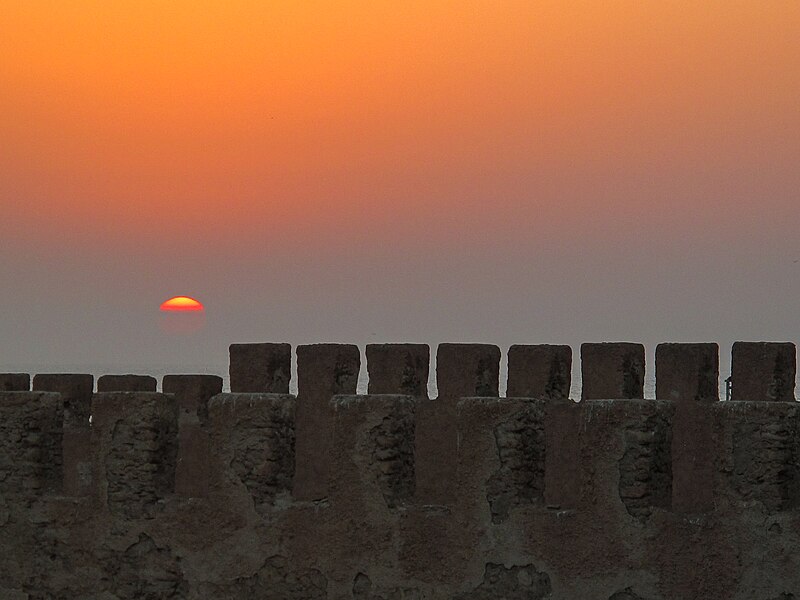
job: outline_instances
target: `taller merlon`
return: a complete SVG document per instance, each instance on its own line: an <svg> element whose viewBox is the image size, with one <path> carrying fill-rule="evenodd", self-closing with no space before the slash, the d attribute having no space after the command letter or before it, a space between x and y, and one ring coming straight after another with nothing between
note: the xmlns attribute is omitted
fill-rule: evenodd
<svg viewBox="0 0 800 600"><path fill-rule="evenodd" d="M212 376L166 375L159 395L151 377L104 377L95 394L92 375L35 375L13 374L1 376L0 398L0 598L332 598L381 599L598 598L615 600L697 598L800 599L800 491L798 409L794 401L795 345L737 342L732 351L732 402L719 402L718 347L714 344L661 344L656 351L656 400L642 400L646 353L640 344L583 344L581 352L583 403L568 401L572 355L568 346L512 346L508 353L508 398L498 398L500 349L489 345L442 344L437 348L436 375L439 398L427 399L430 348L415 344L367 346L368 396L354 396L361 364L357 346L324 344L297 348L298 395L290 397L291 349L287 344L231 345L231 394L221 394L222 379Z"/></svg>

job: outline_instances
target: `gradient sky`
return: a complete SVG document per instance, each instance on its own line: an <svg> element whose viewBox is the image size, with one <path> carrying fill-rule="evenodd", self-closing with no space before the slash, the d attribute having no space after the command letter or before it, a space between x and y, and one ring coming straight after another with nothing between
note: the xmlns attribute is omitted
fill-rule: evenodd
<svg viewBox="0 0 800 600"><path fill-rule="evenodd" d="M0 370L22 364L48 369L56 365L225 365L230 342L482 341L496 344L601 341L718 341L724 358L733 339L799 340L800 331L800 4L794 0L689 2L480 0L388 2L380 0L292 1L4 0L0 31ZM207 327L193 336L168 335L159 328L159 303L178 293L196 297L206 304Z"/></svg>

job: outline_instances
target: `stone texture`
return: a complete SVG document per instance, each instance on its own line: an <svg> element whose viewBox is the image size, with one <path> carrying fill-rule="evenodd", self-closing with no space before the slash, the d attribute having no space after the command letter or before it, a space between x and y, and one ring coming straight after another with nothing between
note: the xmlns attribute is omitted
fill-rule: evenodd
<svg viewBox="0 0 800 600"><path fill-rule="evenodd" d="M58 438L61 396L39 392L0 392L0 598L115 600L120 599L228 599L433 600L514 598L646 600L791 600L800 588L799 405L793 402L737 401L596 400L578 403L527 398L465 397L459 394L492 378L494 359L489 349L489 377L477 376L475 355L465 352L451 362L453 379L461 368L463 388L443 387L454 395L455 478L443 502L431 503L418 490L420 406L434 405L440 400L374 395L349 399L326 399L331 438L325 496L312 502L290 495L291 426L283 409L297 403L290 396L224 404L224 394L209 401L209 421L197 429L211 434L214 444L207 457L208 494L202 496L173 494L167 473L176 462L173 440L198 403L189 398L178 416L179 396L135 393L99 394L92 412L92 426L79 428L92 434L88 496L76 495L58 490ZM338 382L350 385L353 369L338 369ZM320 441L318 432L310 428L311 446ZM452 457L433 454L442 463Z"/></svg>
<svg viewBox="0 0 800 600"><path fill-rule="evenodd" d="M39 391L56 392L61 394L64 405L64 412L65 426L69 427L88 428L91 402L94 388L94 377L90 374L35 374L33 381L33 391Z"/></svg>
<svg viewBox="0 0 800 600"><path fill-rule="evenodd" d="M66 495L75 496L84 496L89 495L92 483L91 462L91 431L89 427L90 408L94 385L94 377L90 374L36 374L33 380L33 391L57 392L61 395L64 408L63 439L63 490Z"/></svg>
<svg viewBox="0 0 800 600"><path fill-rule="evenodd" d="M146 375L124 374L126 375L104 375L99 378L97 384L97 391L101 393L104 392L155 392L157 388L157 381L154 377Z"/></svg>
<svg viewBox="0 0 800 600"><path fill-rule="evenodd" d="M714 408L716 420L717 494L739 505L758 502L769 514L796 509L800 506L800 470L797 465L800 460L800 408L794 403L769 403L732 401L717 404Z"/></svg>
<svg viewBox="0 0 800 600"><path fill-rule="evenodd" d="M731 376L731 401L794 401L794 393L796 373L796 349L794 343L756 342L735 342L732 349Z"/></svg>
<svg viewBox="0 0 800 600"><path fill-rule="evenodd" d="M379 497L388 509L395 509L412 501L415 490L415 413L416 403L413 397L397 395L367 395L363 396L335 396L332 401L335 420L333 454L335 475L330 482L332 502L341 503L342 497L352 496L368 504Z"/></svg>
<svg viewBox="0 0 800 600"><path fill-rule="evenodd" d="M540 398L552 400L564 400L569 398L571 381L572 351L570 347L565 345L512 345L508 352L508 380L506 396L511 397L519 397Z"/></svg>
<svg viewBox="0 0 800 600"><path fill-rule="evenodd" d="M719 401L719 349L717 344L662 343L656 347L656 398L660 400L714 402Z"/></svg>
<svg viewBox="0 0 800 600"><path fill-rule="evenodd" d="M446 504L452 501L456 472L457 430L456 426L457 404L462 397L485 396L499 396L499 371L500 351L497 346L484 344L439 344L437 351L436 374L438 397L428 402L422 402L418 405L416 434L417 448L417 501L423 504Z"/></svg>
<svg viewBox="0 0 800 600"><path fill-rule="evenodd" d="M501 564L486 563L483 580L477 587L470 591L456 595L454 600L495 600L499 598L506 600L543 600L551 597L552 589L550 578L548 574L539 570L533 564L507 567Z"/></svg>
<svg viewBox="0 0 800 600"><path fill-rule="evenodd" d="M30 375L25 373L0 373L0 392L5 391L29 391L31 383L30 380Z"/></svg>
<svg viewBox="0 0 800 600"><path fill-rule="evenodd" d="M209 404L209 428L211 432L211 453L224 461L230 479L244 485L257 513L262 514L268 513L279 496L289 496L295 471L295 400L293 396L278 394L221 394L214 397Z"/></svg>
<svg viewBox="0 0 800 600"><path fill-rule="evenodd" d="M165 394L174 394L179 408L178 434L178 453L176 467L176 477L175 492L181 495L191 497L205 497L208 492L208 466L210 462L210 442L206 426L208 422L208 402L214 396L222 392L223 382L221 377L210 375L164 375L162 382L162 389Z"/></svg>
<svg viewBox="0 0 800 600"><path fill-rule="evenodd" d="M333 412L330 401L333 396L355 394L360 368L360 353L357 346L341 344L298 345L297 352L298 376L298 388L296 422L297 436L296 459L296 471L293 494L297 500L319 500L327 496L327 485L330 474L333 430Z"/></svg>
<svg viewBox="0 0 800 600"><path fill-rule="evenodd" d="M94 394L92 405L92 424L98 491L113 517L125 519L151 518L162 508L163 500L174 492L177 445L178 406L173 396L154 393L111 392Z"/></svg>
<svg viewBox="0 0 800 600"><path fill-rule="evenodd" d="M288 394L291 375L291 345L286 343L253 343L249 344L231 344L229 350L230 364L229 369L231 392L236 393L269 393Z"/></svg>
<svg viewBox="0 0 800 600"><path fill-rule="evenodd" d="M366 346L366 355L369 379L368 388L368 394L400 394L428 398L427 386L429 375L430 349L428 345L422 344L371 344Z"/></svg>
<svg viewBox="0 0 800 600"><path fill-rule="evenodd" d="M60 492L62 483L62 439L63 405L61 396L51 393L40 393L0 392L0 528L4 523L3 504L28 506L43 495Z"/></svg>
<svg viewBox="0 0 800 600"><path fill-rule="evenodd" d="M581 347L582 400L609 399L643 399L643 385L645 373L645 356L644 347L640 344L621 342L617 343L584 343Z"/></svg>

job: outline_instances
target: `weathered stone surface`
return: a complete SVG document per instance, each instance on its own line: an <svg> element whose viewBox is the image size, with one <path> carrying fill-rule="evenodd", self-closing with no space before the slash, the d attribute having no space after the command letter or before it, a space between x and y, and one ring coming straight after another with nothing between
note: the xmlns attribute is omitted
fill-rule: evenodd
<svg viewBox="0 0 800 600"><path fill-rule="evenodd" d="M717 344L662 343L656 347L656 398L660 400L714 402L719 401L719 349Z"/></svg>
<svg viewBox="0 0 800 600"><path fill-rule="evenodd" d="M97 384L97 391L101 393L104 392L155 392L157 388L157 381L154 377L146 375L124 374L126 375L104 375L99 378Z"/></svg>
<svg viewBox="0 0 800 600"><path fill-rule="evenodd" d="M670 402L650 400L606 401L597 400L582 406L581 442L582 450L582 470L590 476L584 484L584 501L597 502L601 497L603 504L612 501L612 490L608 484L615 481L616 495L628 514L641 522L649 518L655 508L670 510L672 499L672 428L675 406ZM606 510L614 510L608 505Z"/></svg>
<svg viewBox="0 0 800 600"><path fill-rule="evenodd" d="M261 567L252 576L240 577L227 584L209 584L199 598L215 598L221 600L240 600L246 598L293 600L326 600L332 597L327 593L328 583L327 579L318 569L296 569L285 556L276 555L268 557Z"/></svg>
<svg viewBox="0 0 800 600"><path fill-rule="evenodd" d="M30 380L30 375L25 373L0 373L0 391L29 391L31 383Z"/></svg>
<svg viewBox="0 0 800 600"><path fill-rule="evenodd" d="M769 514L797 509L800 503L800 407L795 403L779 403L741 402L731 401L714 405L717 424L716 453L718 464L717 494L738 505L758 502Z"/></svg>
<svg viewBox="0 0 800 600"><path fill-rule="evenodd" d="M341 344L298 345L297 352L298 378L298 389L296 419L297 438L296 455L296 470L293 493L297 500L318 500L327 496L327 483L330 475L333 428L333 412L330 401L333 396L355 394L360 368L360 353L357 346Z"/></svg>
<svg viewBox="0 0 800 600"><path fill-rule="evenodd" d="M506 396L514 397L540 398L554 400L563 400L569 398L571 381L572 351L570 347L565 345L542 345L512 345L508 352L508 380Z"/></svg>
<svg viewBox="0 0 800 600"><path fill-rule="evenodd" d="M0 392L0 514L3 513L2 499L13 505L28 506L43 495L60 492L62 483L62 438L63 406L61 396L51 393L27 392ZM8 517L8 513L0 515L0 529Z"/></svg>
<svg viewBox="0 0 800 600"><path fill-rule="evenodd" d="M731 401L794 401L794 394L796 374L796 349L794 343L756 342L735 342L732 349L731 376Z"/></svg>
<svg viewBox="0 0 800 600"><path fill-rule="evenodd" d="M382 588L374 585L368 576L363 573L358 573L353 581L352 594L353 600L423 600L423 596L417 588L401 587Z"/></svg>
<svg viewBox="0 0 800 600"><path fill-rule="evenodd" d="M363 396L337 396L332 399L335 423L333 455L335 476L330 480L332 501L339 502L343 496L365 497L367 503L379 495L388 509L396 509L413 500L416 485L415 472L415 413L416 403L413 397L396 395L367 395Z"/></svg>
<svg viewBox="0 0 800 600"><path fill-rule="evenodd" d="M368 394L400 394L428 398L427 387L429 375L430 349L427 344L371 344L366 346L366 355L369 378L368 389Z"/></svg>
<svg viewBox="0 0 800 600"><path fill-rule="evenodd" d="M177 494L189 497L205 497L208 493L208 466L211 460L209 435L205 428L208 421L208 402L214 396L221 393L223 384L222 378L211 375L164 375L162 382L162 392L175 395L179 407L178 434L178 453L176 465L176 479L175 490Z"/></svg>
<svg viewBox="0 0 800 600"><path fill-rule="evenodd" d="M236 393L271 393L288 394L291 375L291 345L286 343L253 343L249 344L231 344L229 350L230 365L229 369L231 392Z"/></svg>
<svg viewBox="0 0 800 600"><path fill-rule="evenodd" d="M161 507L162 501L174 492L177 445L178 406L173 396L154 393L111 392L94 394L92 405L92 421L93 441L96 459L98 491L113 517L124 519L152 518Z"/></svg>
<svg viewBox="0 0 800 600"><path fill-rule="evenodd" d="M206 599L434 600L516 598L627 600L791 600L800 588L800 404L765 400L768 389L752 402L702 402L691 353L679 353L672 389L683 389L675 400L601 400L577 403L541 398L475 398L461 395L493 381L494 355L488 346L483 376L479 352L459 350L451 361L443 360L442 392L453 394L452 412L441 428L430 426L432 461L448 464L449 454L438 454L435 437L453 427L456 478L436 504L418 492L420 406L434 406L444 398L368 396L326 399L329 414L319 421L331 431L324 496L313 502L293 497L290 465L292 430L287 413L295 401L290 396L222 395L209 402L209 419L203 426L197 413L217 381L202 394L199 380L184 379L188 396L132 393L99 394L91 416L64 430L63 445L65 469L71 434L88 433L92 460L84 462L88 496L72 493L65 470L63 494L58 488L59 395L36 392L0 392L0 598L41 600ZM355 387L356 370L324 353L323 385L306 384L321 400L338 384ZM173 494L168 472L190 455L196 480L206 474L207 494ZM207 456L182 443L187 426L200 434L214 434ZM322 437L312 425L306 432L314 452ZM404 360L386 371L394 376L406 369ZM182 453L175 458L176 425Z"/></svg>
<svg viewBox="0 0 800 600"><path fill-rule="evenodd" d="M120 553L108 548L102 548L100 558L106 577L98 585L113 594L114 599L126 600L155 599L171 599L178 600L188 597L189 585L182 572L180 561L167 547L159 546L151 537L144 533L140 533L137 540Z"/></svg>
<svg viewBox="0 0 800 600"><path fill-rule="evenodd" d="M545 448L544 419L540 408L529 405L516 412L493 430L501 467L496 471L487 484L487 498L491 508L493 522L501 522L507 518L512 507L522 504L532 504L542 502L544 494Z"/></svg>
<svg viewBox="0 0 800 600"><path fill-rule="evenodd" d="M94 377L90 374L35 374L33 381L33 391L59 392L63 398L65 427L70 428L88 428L91 402L94 386Z"/></svg>
<svg viewBox="0 0 800 600"><path fill-rule="evenodd" d="M417 501L423 504L445 504L452 502L455 485L457 454L457 403L462 397L485 396L499 396L499 371L500 351L497 346L484 344L440 344L437 350L437 361L436 370L438 397L428 402L420 402L417 409L416 441L417 445Z"/></svg>
<svg viewBox="0 0 800 600"><path fill-rule="evenodd" d="M209 425L212 455L221 459L228 467L230 478L243 484L251 498L256 511L261 514L267 513L279 496L289 496L295 471L295 400L293 396L278 394L219 394L209 402Z"/></svg>
<svg viewBox="0 0 800 600"><path fill-rule="evenodd" d="M622 342L618 343L584 343L581 347L582 400L607 399L643 399L643 385L645 373L645 356L644 347L640 344Z"/></svg>
<svg viewBox="0 0 800 600"><path fill-rule="evenodd" d="M487 563L485 568L483 581L473 590L456 595L454 600L494 600L501 598L508 600L543 600L551 596L552 588L549 575L543 571L538 570L533 564L507 567L502 564Z"/></svg>

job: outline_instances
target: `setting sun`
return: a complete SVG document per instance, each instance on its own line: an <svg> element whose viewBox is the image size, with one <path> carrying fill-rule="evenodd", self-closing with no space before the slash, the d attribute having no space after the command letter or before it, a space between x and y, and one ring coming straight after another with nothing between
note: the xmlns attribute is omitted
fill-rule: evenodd
<svg viewBox="0 0 800 600"><path fill-rule="evenodd" d="M204 311L204 306L197 300L187 296L175 296L161 304L160 309L162 311Z"/></svg>

